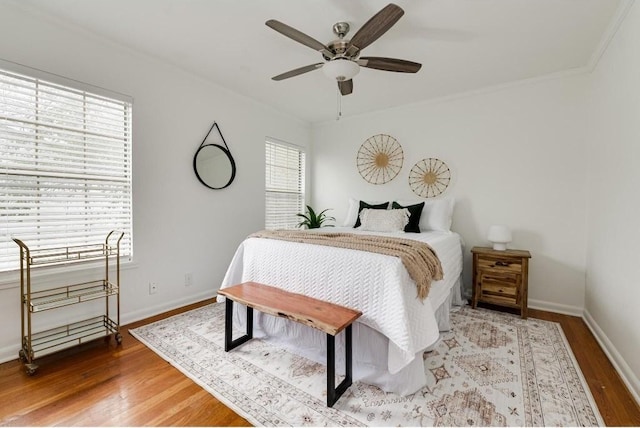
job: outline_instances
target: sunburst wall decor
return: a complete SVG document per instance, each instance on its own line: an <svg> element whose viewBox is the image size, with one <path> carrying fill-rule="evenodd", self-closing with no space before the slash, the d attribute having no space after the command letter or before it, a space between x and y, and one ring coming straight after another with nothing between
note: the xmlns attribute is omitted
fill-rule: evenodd
<svg viewBox="0 0 640 428"><path fill-rule="evenodd" d="M409 172L409 184L412 191L418 195L425 198L430 198L438 196L446 190L451 180L451 173L446 163L439 159L435 158L426 158L416 163Z"/></svg>
<svg viewBox="0 0 640 428"><path fill-rule="evenodd" d="M357 155L357 167L360 174L367 182L374 184L383 184L389 182L397 176L403 164L404 156L402 148L396 139L386 134L377 134L367 139L361 146Z"/></svg>

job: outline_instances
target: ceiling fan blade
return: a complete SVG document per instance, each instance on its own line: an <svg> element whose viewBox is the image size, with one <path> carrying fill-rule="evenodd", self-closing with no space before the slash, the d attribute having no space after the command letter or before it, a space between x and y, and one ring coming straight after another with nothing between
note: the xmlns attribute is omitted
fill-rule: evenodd
<svg viewBox="0 0 640 428"><path fill-rule="evenodd" d="M289 71L273 77L272 76L272 80L278 81L282 80L302 74L309 72L322 67L325 63L317 63L315 64L309 65L292 70Z"/></svg>
<svg viewBox="0 0 640 428"><path fill-rule="evenodd" d="M343 96L351 94L353 91L353 81L354 80L351 79L343 81L338 81L338 86L340 91Z"/></svg>
<svg viewBox="0 0 640 428"><path fill-rule="evenodd" d="M356 62L363 67L387 71L409 73L415 73L419 71L422 65L418 63L410 61L392 58L378 57L360 57Z"/></svg>
<svg viewBox="0 0 640 428"><path fill-rule="evenodd" d="M326 46L317 40L303 33L296 29L276 20L269 20L264 24L291 39L322 53L330 58L332 58L336 55L330 51L327 46Z"/></svg>
<svg viewBox="0 0 640 428"><path fill-rule="evenodd" d="M346 51L347 55L352 55L370 45L387 31L403 16L404 12L402 8L392 3L390 3L371 18L361 27L351 39Z"/></svg>

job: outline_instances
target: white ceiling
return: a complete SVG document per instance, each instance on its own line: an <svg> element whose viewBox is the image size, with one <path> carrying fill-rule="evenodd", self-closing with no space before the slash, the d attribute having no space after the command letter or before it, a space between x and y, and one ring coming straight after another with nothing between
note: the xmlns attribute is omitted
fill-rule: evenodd
<svg viewBox="0 0 640 428"><path fill-rule="evenodd" d="M338 21L348 21L352 29L348 38L374 14L389 2L384 0L50 0L14 0L23 7L32 8L121 44L169 62L238 93L255 99L310 122L330 120L337 116L337 86L319 70L278 82L271 80L272 76L306 65L322 61L319 53L276 32L263 24L269 19L276 19L297 29L326 44L335 38L331 27ZM342 98L343 117L451 95L588 66L606 34L620 1L615 0L395 0L406 13L387 33L363 51L363 55L400 58L422 63L423 67L416 75L364 69L354 78L354 93Z"/></svg>

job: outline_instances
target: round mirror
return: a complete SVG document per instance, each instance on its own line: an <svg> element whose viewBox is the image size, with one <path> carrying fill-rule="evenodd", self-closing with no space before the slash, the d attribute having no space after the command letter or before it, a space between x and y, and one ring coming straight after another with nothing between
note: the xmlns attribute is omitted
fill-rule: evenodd
<svg viewBox="0 0 640 428"><path fill-rule="evenodd" d="M216 144L207 144L200 147L194 156L193 165L195 173L199 181L206 186L212 189L223 189L230 185L235 178L236 170L235 162L230 152L225 148Z"/></svg>

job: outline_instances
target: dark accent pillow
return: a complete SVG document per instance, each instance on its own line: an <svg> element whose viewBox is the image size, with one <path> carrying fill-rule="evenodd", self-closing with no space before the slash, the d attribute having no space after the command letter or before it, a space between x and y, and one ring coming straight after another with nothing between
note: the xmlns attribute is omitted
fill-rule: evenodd
<svg viewBox="0 0 640 428"><path fill-rule="evenodd" d="M388 203L384 203L375 205L372 205L362 201L359 202L359 207L357 219L355 225L352 227L356 228L360 226L361 225L361 221L360 220L359 215L362 210L366 208L371 209L387 209L388 207Z"/></svg>
<svg viewBox="0 0 640 428"><path fill-rule="evenodd" d="M408 209L410 214L409 221L404 230L406 232L420 233L419 223L420 219L425 203L423 202L418 204L407 206L402 206L394 201L392 204L392 209L400 209L404 208Z"/></svg>

